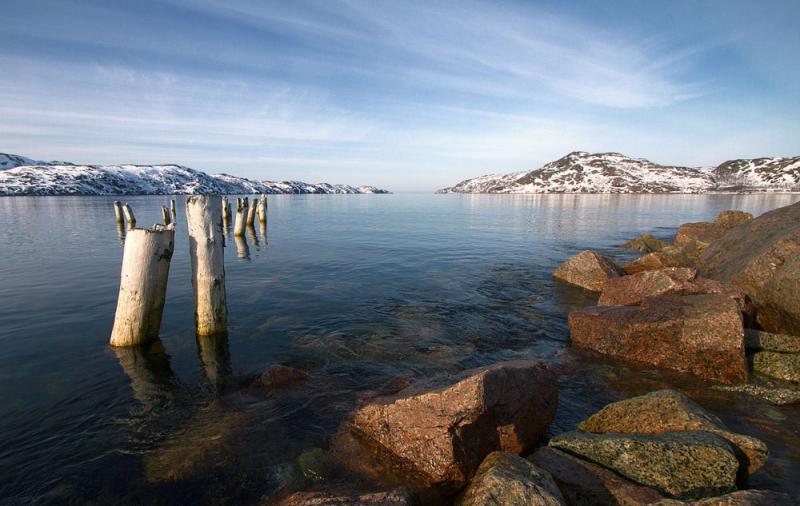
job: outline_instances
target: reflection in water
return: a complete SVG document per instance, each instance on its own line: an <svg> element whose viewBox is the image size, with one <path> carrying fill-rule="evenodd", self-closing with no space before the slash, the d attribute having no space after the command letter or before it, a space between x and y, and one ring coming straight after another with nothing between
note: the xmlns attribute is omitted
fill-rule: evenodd
<svg viewBox="0 0 800 506"><path fill-rule="evenodd" d="M249 260L250 258L250 254L249 247L246 240L243 236L234 236L234 240L236 245L238 259Z"/></svg>
<svg viewBox="0 0 800 506"><path fill-rule="evenodd" d="M150 410L164 403L173 400L175 396L175 387L174 376L170 366L169 358L160 340L148 345L127 347L112 347L124 371L130 377L134 398L140 402L146 410Z"/></svg>
<svg viewBox="0 0 800 506"><path fill-rule="evenodd" d="M253 244L257 249L259 245L259 243L258 236L257 236L254 224L249 224L246 228L246 233L248 237L252 240Z"/></svg>
<svg viewBox="0 0 800 506"><path fill-rule="evenodd" d="M259 231L262 237L264 243L264 247L265 249L268 245L267 226L266 222L260 222L259 227Z"/></svg>
<svg viewBox="0 0 800 506"><path fill-rule="evenodd" d="M210 384L219 389L225 386L231 375L232 371L228 339L227 335L204 336L197 336L198 355L200 360L203 365L205 375Z"/></svg>

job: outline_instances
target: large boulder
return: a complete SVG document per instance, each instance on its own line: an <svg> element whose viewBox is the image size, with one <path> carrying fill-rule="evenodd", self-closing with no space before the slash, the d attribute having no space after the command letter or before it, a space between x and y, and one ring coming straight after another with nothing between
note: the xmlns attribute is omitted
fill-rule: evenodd
<svg viewBox="0 0 800 506"><path fill-rule="evenodd" d="M698 259L697 266L700 275L731 284L744 291L751 299L757 311L757 322L768 332L800 335L800 202L764 214L748 222L738 225L708 247Z"/></svg>
<svg viewBox="0 0 800 506"><path fill-rule="evenodd" d="M501 450L519 454L532 448L539 440L554 416L558 400L556 378L552 371L538 363L524 361L501 363L467 372L454 378L413 385L390 397L379 398L358 409L349 421L343 425L335 442L334 457L355 473L370 475L378 466L395 474L407 474L416 488L429 488L445 494L456 492L470 479L485 457L493 451Z"/></svg>
<svg viewBox="0 0 800 506"><path fill-rule="evenodd" d="M629 506L634 506L650 504L662 499L661 494L654 489L636 484L603 467L575 457L563 451L550 447L542 447L529 457L536 465L549 472L560 488L568 504L572 506L616 506L622 504Z"/></svg>
<svg viewBox="0 0 800 506"><path fill-rule="evenodd" d="M747 365L744 347L744 332L741 313L735 302L725 295L718 294L673 295L645 298L639 306L613 307L591 307L570 313L568 319L573 346L635 362L671 369L726 383L741 383L747 381Z"/></svg>
<svg viewBox="0 0 800 506"><path fill-rule="evenodd" d="M720 212L714 222L715 224L725 229L729 229L752 220L753 216L751 213L742 211L732 210Z"/></svg>
<svg viewBox="0 0 800 506"><path fill-rule="evenodd" d="M594 434L578 432L568 432L552 438L549 445L582 457L606 467L639 484L658 489L661 493L670 497L684 499L702 498L734 491L739 463L727 441L713 434L705 432L676 432L664 434Z"/></svg>
<svg viewBox="0 0 800 506"><path fill-rule="evenodd" d="M361 492L349 490L322 491L310 492L297 492L279 501L271 501L266 504L277 506L410 506L414 503L411 495L404 488L398 488L390 491L374 492Z"/></svg>
<svg viewBox="0 0 800 506"><path fill-rule="evenodd" d="M787 381L800 382L800 354L794 353L782 353L770 351L762 351L753 355L753 367L756 372Z"/></svg>
<svg viewBox="0 0 800 506"><path fill-rule="evenodd" d="M669 244L659 239L650 234L642 234L622 245L622 247L643 253L649 253L661 250Z"/></svg>
<svg viewBox="0 0 800 506"><path fill-rule="evenodd" d="M718 417L706 411L685 395L672 390L661 390L610 404L578 425L580 431L595 433L628 433L655 434L682 431L705 431L718 435L730 443L736 452L746 474L752 474L763 466L769 454L767 446L761 441L752 437L731 432Z"/></svg>
<svg viewBox="0 0 800 506"><path fill-rule="evenodd" d="M507 452L493 452L486 457L476 472L475 476L461 495L455 502L455 506L558 506L566 504L558 487L548 472L539 468L527 460Z"/></svg>
<svg viewBox="0 0 800 506"><path fill-rule="evenodd" d="M684 246L694 241L696 241L704 245L708 245L719 239L728 233L734 227L747 222L753 219L752 214L740 211L724 211L717 216L714 222L707 222L687 223L680 226L673 242L673 246Z"/></svg>
<svg viewBox="0 0 800 506"><path fill-rule="evenodd" d="M745 345L747 350L760 351L772 351L784 353L800 353L800 336L795 336L784 334L775 334L753 329L745 329Z"/></svg>
<svg viewBox="0 0 800 506"><path fill-rule="evenodd" d="M638 272L646 271L671 267L694 267L707 246L704 242L692 241L687 244L679 246L673 245L665 247L658 251L643 256L625 265L622 269L628 274L634 274Z"/></svg>
<svg viewBox="0 0 800 506"><path fill-rule="evenodd" d="M796 506L797 502L788 495L780 492L765 490L741 490L720 496L692 501L681 501L673 499L665 499L654 503L650 506Z"/></svg>
<svg viewBox="0 0 800 506"><path fill-rule="evenodd" d="M598 292L602 291L608 279L620 276L624 274L623 270L610 259L593 251L585 250L574 256L559 266L553 274L553 278L578 286L587 290Z"/></svg>

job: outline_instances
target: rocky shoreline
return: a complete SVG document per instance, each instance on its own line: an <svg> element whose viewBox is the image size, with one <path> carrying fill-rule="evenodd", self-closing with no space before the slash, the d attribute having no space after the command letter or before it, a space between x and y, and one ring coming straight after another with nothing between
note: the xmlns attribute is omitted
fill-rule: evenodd
<svg viewBox="0 0 800 506"><path fill-rule="evenodd" d="M570 430L542 441L558 407L557 371L536 361L503 362L450 376L414 383L389 394L364 400L340 427L323 459L348 471L349 483L299 492L284 490L268 499L266 504L295 505L359 504L364 505L453 504L464 506L493 505L713 505L798 505L798 498L777 491L748 489L748 478L764 466L770 453L764 441L729 429L719 418L676 389L662 389L608 404ZM683 224L670 245L645 234L624 245L645 255L623 266L596 252L584 251L566 261L553 273L556 279L598 294L597 306L574 310L568 316L572 347L632 363L670 370L726 390L755 395L775 404L800 402L800 202L754 218L747 213L726 210L713 222ZM303 376L283 368L266 375L275 384L275 375L301 381Z"/></svg>

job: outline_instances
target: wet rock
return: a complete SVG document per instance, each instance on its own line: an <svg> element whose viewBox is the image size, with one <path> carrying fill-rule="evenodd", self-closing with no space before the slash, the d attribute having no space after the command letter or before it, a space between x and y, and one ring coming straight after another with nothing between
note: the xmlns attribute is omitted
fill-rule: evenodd
<svg viewBox="0 0 800 506"><path fill-rule="evenodd" d="M800 354L792 353L781 353L769 351L764 351L753 354L753 367L756 372L780 379L793 382L800 382Z"/></svg>
<svg viewBox="0 0 800 506"><path fill-rule="evenodd" d="M649 253L661 250L669 244L657 238L650 234L642 234L622 245L623 248L631 249L643 253Z"/></svg>
<svg viewBox="0 0 800 506"><path fill-rule="evenodd" d="M800 202L767 213L733 228L723 237L711 244L698 259L697 266L700 275L728 283L744 291L751 299L757 311L757 320L761 327L768 332L800 335Z"/></svg>
<svg viewBox="0 0 800 506"><path fill-rule="evenodd" d="M446 493L456 492L468 481L486 455L497 450L520 453L529 449L538 441L553 418L558 400L555 376L549 369L535 362L507 362L465 372L457 377L414 385L390 397L379 398L357 410L350 421L344 423L335 441L337 460L357 474L374 472L376 461L394 473L408 474L417 487L430 487ZM364 450L354 450L354 444L360 444ZM367 469L360 462L370 462Z"/></svg>
<svg viewBox="0 0 800 506"><path fill-rule="evenodd" d="M747 381L747 366L744 349L744 332L740 310L731 299L721 294L673 295L645 298L639 306L613 307L593 307L571 312L568 318L573 346L586 349L627 360L674 370L725 383L741 383Z"/></svg>
<svg viewBox="0 0 800 506"><path fill-rule="evenodd" d="M778 492L765 490L741 490L716 497L697 500L695 501L682 501L671 499L666 499L653 503L653 506L792 506L798 503L786 494Z"/></svg>
<svg viewBox="0 0 800 506"><path fill-rule="evenodd" d="M260 390L266 392L287 388L302 382L308 379L309 375L305 372L295 368L278 364L272 366L258 377L250 386L250 390Z"/></svg>
<svg viewBox="0 0 800 506"><path fill-rule="evenodd" d="M753 329L745 329L745 346L747 350L760 351L772 351L784 353L800 353L800 336L795 336L783 334L775 334Z"/></svg>
<svg viewBox="0 0 800 506"><path fill-rule="evenodd" d="M280 501L267 503L277 506L409 506L413 504L413 500L408 491L401 487L390 491L365 493L345 490L323 492L297 492Z"/></svg>
<svg viewBox="0 0 800 506"><path fill-rule="evenodd" d="M311 448L302 452L295 461L297 467L300 473L305 479L316 482L322 481L331 473L332 467L330 460L322 448Z"/></svg>
<svg viewBox="0 0 800 506"><path fill-rule="evenodd" d="M551 506L564 505L565 501L558 487L548 472L539 468L527 460L507 452L493 452L485 458L468 486L454 504L458 506Z"/></svg>
<svg viewBox="0 0 800 506"><path fill-rule="evenodd" d="M623 275L623 270L609 258L592 251L585 250L569 259L558 267L552 277L583 288L592 291L598 292L602 291L608 279Z"/></svg>
<svg viewBox="0 0 800 506"><path fill-rule="evenodd" d="M691 241L686 244L679 246L673 245L667 246L660 250L643 256L625 265L622 269L628 274L634 274L638 272L665 268L670 267L694 267L707 246L705 242Z"/></svg>
<svg viewBox="0 0 800 506"><path fill-rule="evenodd" d="M712 388L725 391L741 393L765 400L776 405L786 405L800 403L800 390L776 386L753 384L743 384L739 385L717 385Z"/></svg>
<svg viewBox="0 0 800 506"><path fill-rule="evenodd" d="M718 436L705 432L676 432L664 434L594 434L578 432L570 432L554 437L550 442L550 446L575 454L606 467L637 483L658 489L661 493L674 498L687 499L702 498L734 491L739 463L728 443Z"/></svg>
<svg viewBox="0 0 800 506"><path fill-rule="evenodd" d="M731 432L718 417L708 412L685 395L672 390L660 390L640 396L609 404L579 425L579 431L595 433L628 433L655 434L682 431L706 431L720 436L732 445L746 473L750 475L763 466L769 454L767 446L761 441L755 438Z"/></svg>
<svg viewBox="0 0 800 506"><path fill-rule="evenodd" d="M732 210L720 212L714 222L715 224L724 228L725 229L729 229L752 220L753 216L751 213L747 212Z"/></svg>
<svg viewBox="0 0 800 506"><path fill-rule="evenodd" d="M621 504L632 506L650 504L663 498L654 488L644 487L632 482L605 468L551 447L544 447L539 449L529 458L538 466L548 471L557 483L565 498L567 504L575 506L616 506Z"/></svg>

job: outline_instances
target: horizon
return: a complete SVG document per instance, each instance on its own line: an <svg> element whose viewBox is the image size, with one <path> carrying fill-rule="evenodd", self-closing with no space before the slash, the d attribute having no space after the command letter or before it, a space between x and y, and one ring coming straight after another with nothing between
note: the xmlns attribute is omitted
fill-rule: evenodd
<svg viewBox="0 0 800 506"><path fill-rule="evenodd" d="M792 25L800 12L800 5L789 1L755 5L745 2L572 4L542 3L387 3L333 2L272 3L157 0L110 6L97 1L60 2L46 0L7 5L0 60L9 77L0 88L3 151L39 160L64 160L79 164L180 164L212 174L225 173L258 180L294 180L374 186L401 193L435 191L476 176L536 169L573 151L616 152L661 164L702 167L732 159L796 156L800 107L800 71L795 64L800 35Z"/></svg>

